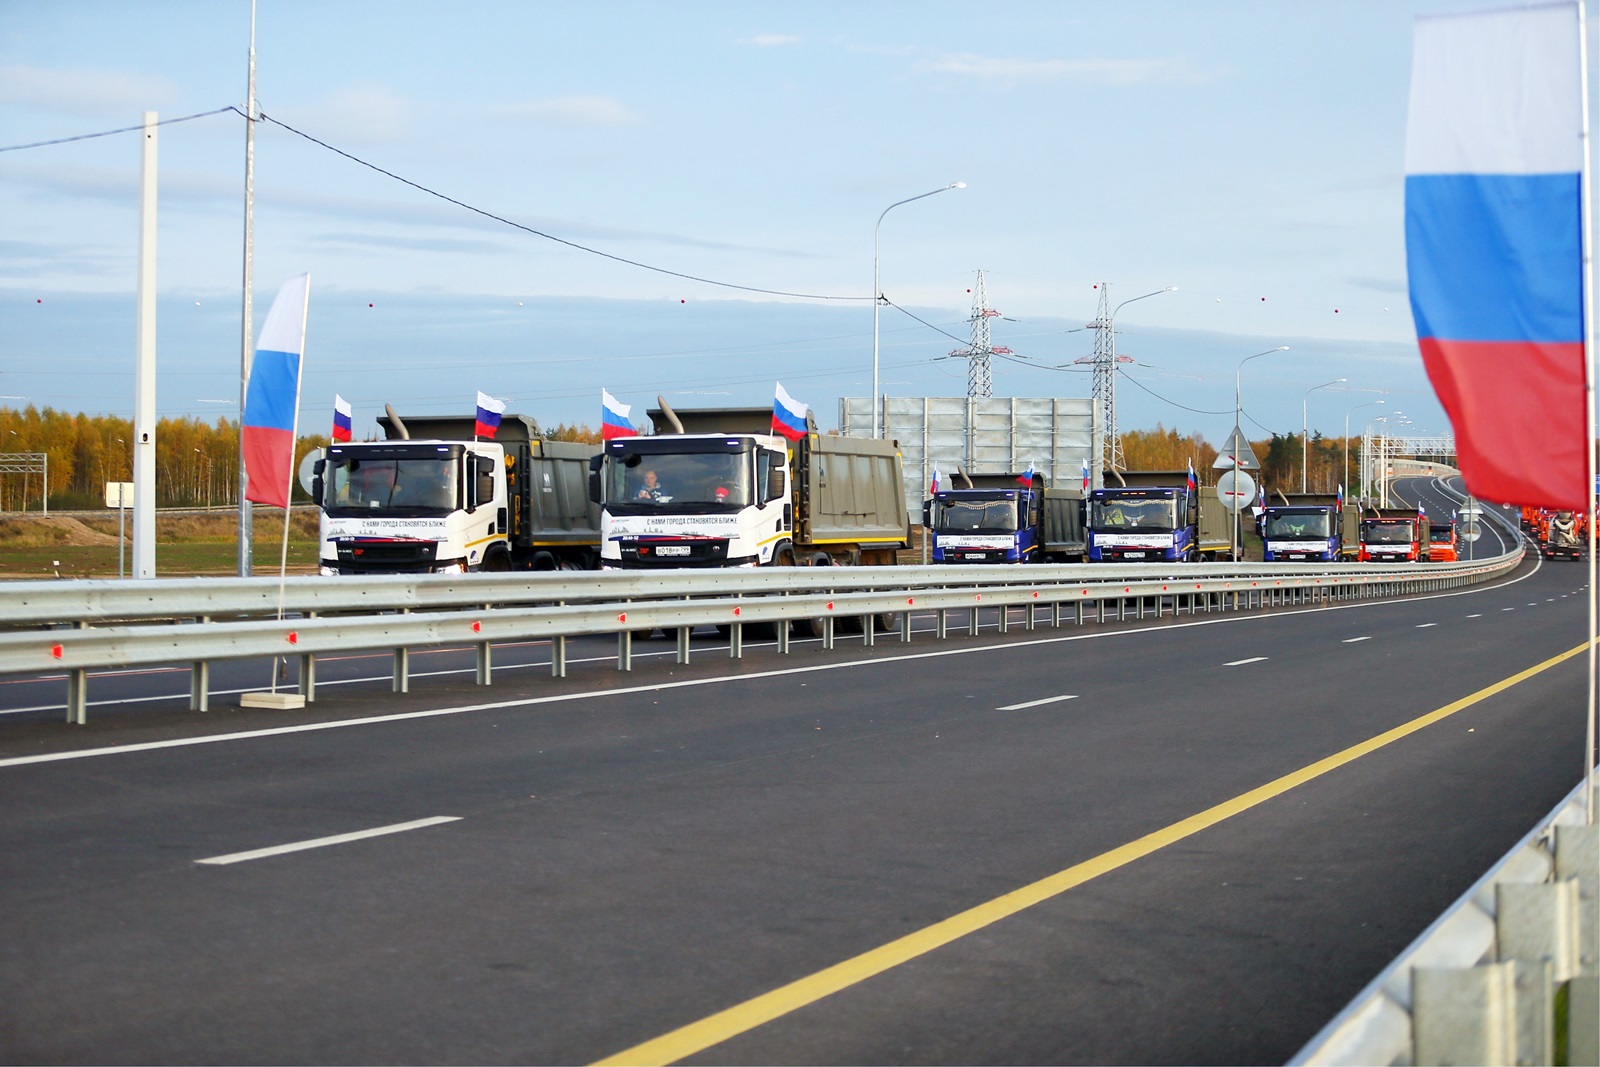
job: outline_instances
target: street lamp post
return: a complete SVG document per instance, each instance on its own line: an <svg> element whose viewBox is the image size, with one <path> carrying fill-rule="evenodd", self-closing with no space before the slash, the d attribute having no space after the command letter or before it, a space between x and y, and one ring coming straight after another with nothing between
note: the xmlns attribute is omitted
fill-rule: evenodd
<svg viewBox="0 0 1600 1067"><path fill-rule="evenodd" d="M1382 399L1373 401L1358 405L1348 410L1345 415L1344 432L1344 455L1343 466L1341 470L1341 479L1348 477L1348 455L1349 451L1348 442L1350 430L1350 416L1354 411L1368 406L1381 405L1386 401ZM1362 497L1365 497L1365 478L1363 475L1362 484Z"/></svg>
<svg viewBox="0 0 1600 1067"><path fill-rule="evenodd" d="M1104 431L1107 436L1107 460L1115 467L1119 452L1115 413L1115 381L1117 370L1117 359L1115 345L1115 317L1122 307L1133 302L1169 292L1177 291L1178 286L1169 286L1161 289L1125 300L1115 306L1108 315L1106 321L1095 325L1108 331L1109 335L1108 351L1109 364L1106 368L1096 367L1097 375L1103 374L1104 395L1101 399L1105 407Z"/></svg>
<svg viewBox="0 0 1600 1067"><path fill-rule="evenodd" d="M1242 415L1241 392L1242 367L1251 360L1278 352L1289 350L1289 346L1280 346L1244 358L1238 365L1236 372L1235 432L1242 439L1241 419ZM1238 501L1235 495L1233 512L1231 559L1235 564L1239 560L1241 540ZM1236 448L1233 458L1233 469L1235 473L1235 490L1238 486L1237 481L1239 466Z"/></svg>
<svg viewBox="0 0 1600 1067"><path fill-rule="evenodd" d="M965 181L957 181L940 188L890 204L880 215L874 230L874 293L873 374L872 379L873 439L881 436L879 401L879 327L880 309L883 299L879 281L879 232L884 217L895 207L953 189L965 189Z"/></svg>
<svg viewBox="0 0 1600 1067"><path fill-rule="evenodd" d="M1346 382L1347 378L1341 378L1311 388L1303 395L1302 470L1302 480L1301 493L1305 495L1308 491L1307 487L1309 431L1308 424L1308 405L1309 395L1313 392Z"/></svg>

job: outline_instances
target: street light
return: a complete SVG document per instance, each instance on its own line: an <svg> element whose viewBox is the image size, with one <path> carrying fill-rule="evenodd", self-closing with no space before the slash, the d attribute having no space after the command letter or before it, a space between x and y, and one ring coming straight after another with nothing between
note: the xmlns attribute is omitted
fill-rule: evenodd
<svg viewBox="0 0 1600 1067"><path fill-rule="evenodd" d="M1309 430L1308 425L1308 402L1310 393L1346 382L1347 378L1341 378L1310 388L1303 397L1303 428L1302 481L1301 494L1307 493L1308 451Z"/></svg>
<svg viewBox="0 0 1600 1067"><path fill-rule="evenodd" d="M1344 442L1344 463L1341 473L1342 477L1348 477L1348 441L1350 430L1350 415L1353 411L1369 406L1386 404L1384 398L1358 405L1348 410L1345 415ZM1366 494L1366 473L1364 464L1361 482L1361 496L1364 501Z"/></svg>
<svg viewBox="0 0 1600 1067"><path fill-rule="evenodd" d="M879 381L879 325L880 309L883 299L879 282L879 232L884 216L895 207L953 189L965 189L965 181L957 181L940 188L890 204L880 215L874 230L874 317L872 394L873 422L873 438L880 438Z"/></svg>
<svg viewBox="0 0 1600 1067"><path fill-rule="evenodd" d="M1125 300L1115 306L1109 314L1105 323L1096 323L1098 327L1108 330L1110 335L1109 350L1110 365L1106 372L1106 394L1104 401L1106 407L1105 432L1108 436L1108 456L1114 467L1117 451L1117 440L1115 416L1115 381L1117 366L1114 320L1121 307L1133 302L1169 292L1177 291L1177 285L1168 287Z"/></svg>
<svg viewBox="0 0 1600 1067"><path fill-rule="evenodd" d="M1235 435L1242 441L1241 417L1242 413L1241 392L1242 367L1251 360L1275 353L1289 350L1289 346L1280 346L1246 357L1239 362L1236 373ZM1234 500L1232 529L1233 539L1231 550L1231 560L1238 563L1241 543L1238 501L1236 495ZM1236 446L1233 458L1233 468L1235 475L1234 487L1237 491L1239 466Z"/></svg>

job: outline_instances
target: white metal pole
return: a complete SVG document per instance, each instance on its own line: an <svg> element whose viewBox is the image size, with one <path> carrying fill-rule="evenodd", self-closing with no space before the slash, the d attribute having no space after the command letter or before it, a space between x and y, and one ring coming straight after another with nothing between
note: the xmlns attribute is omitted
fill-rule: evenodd
<svg viewBox="0 0 1600 1067"><path fill-rule="evenodd" d="M239 504L237 565L239 576L249 576L251 572L251 545L253 529L252 505L246 497L248 477L245 467L242 429L253 351L253 316L252 299L253 277L253 177L254 131L256 119L255 54L256 0L251 0L247 87L242 299L242 339L238 419L240 432L239 453Z"/></svg>
<svg viewBox="0 0 1600 1067"><path fill-rule="evenodd" d="M1595 351L1593 254L1590 230L1592 217L1588 94L1589 88L1585 5L1580 2L1577 7L1581 95L1582 103L1580 210L1584 312L1585 424L1585 493L1589 512L1588 561L1589 605L1587 639L1587 707L1584 758L1585 790L1587 822L1592 826L1598 821L1595 789L1595 753L1597 734L1596 653L1597 609L1597 591L1595 464L1596 419L1595 414Z"/></svg>
<svg viewBox="0 0 1600 1067"><path fill-rule="evenodd" d="M155 394L156 324L157 181L157 112L149 111L143 113L136 327L136 361L134 411L134 499L132 576L143 579L155 579L155 500L156 436Z"/></svg>

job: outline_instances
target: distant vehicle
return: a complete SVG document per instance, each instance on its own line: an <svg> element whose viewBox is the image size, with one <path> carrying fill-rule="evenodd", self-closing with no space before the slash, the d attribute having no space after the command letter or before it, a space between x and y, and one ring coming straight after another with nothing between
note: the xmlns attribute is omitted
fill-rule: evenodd
<svg viewBox="0 0 1600 1067"><path fill-rule="evenodd" d="M1090 491L1088 521L1088 558L1094 562L1127 561L1191 561L1199 558L1199 489L1189 490L1187 471L1105 471L1106 487Z"/></svg>
<svg viewBox="0 0 1600 1067"><path fill-rule="evenodd" d="M1394 509L1368 508L1360 523L1358 560L1362 562L1425 562L1430 541L1429 520L1425 514L1414 509Z"/></svg>
<svg viewBox="0 0 1600 1067"><path fill-rule="evenodd" d="M543 441L532 417L504 415L494 440L475 440L473 417L413 416L403 419L391 413L379 419L388 439L380 442L343 442L330 445L313 468L312 497L319 507L319 562L322 575L460 573L482 571L593 569L599 559L599 512L588 502L585 483L592 444Z"/></svg>
<svg viewBox="0 0 1600 1067"><path fill-rule="evenodd" d="M1582 518L1569 511L1560 511L1552 514L1542 526L1541 549L1543 556L1548 559L1563 558L1581 560L1583 555L1582 536L1585 531Z"/></svg>
<svg viewBox="0 0 1600 1067"><path fill-rule="evenodd" d="M1444 522L1430 523L1428 559L1432 562L1454 562L1458 560L1459 544L1457 526L1452 520Z"/></svg>
<svg viewBox="0 0 1600 1067"><path fill-rule="evenodd" d="M1336 561L1340 558L1344 531L1340 498L1334 494L1277 494L1278 503L1265 506L1263 529L1264 559L1269 562L1286 561Z"/></svg>
<svg viewBox="0 0 1600 1067"><path fill-rule="evenodd" d="M1086 550L1084 527L1085 500L1078 489L1048 489L1039 474L968 474L957 471L955 479L965 485L935 492L927 502L925 521L933 541L930 556L933 563L1010 563L1082 561Z"/></svg>

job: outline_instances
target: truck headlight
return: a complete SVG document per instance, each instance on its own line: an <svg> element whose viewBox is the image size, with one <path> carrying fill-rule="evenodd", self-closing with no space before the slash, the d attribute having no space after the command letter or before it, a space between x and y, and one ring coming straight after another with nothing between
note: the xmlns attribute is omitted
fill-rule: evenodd
<svg viewBox="0 0 1600 1067"><path fill-rule="evenodd" d="M452 563L441 565L437 567L435 573L444 574L460 574L465 573L465 566L460 560Z"/></svg>

